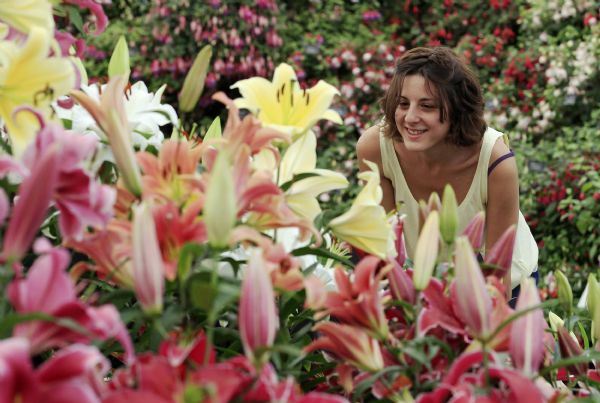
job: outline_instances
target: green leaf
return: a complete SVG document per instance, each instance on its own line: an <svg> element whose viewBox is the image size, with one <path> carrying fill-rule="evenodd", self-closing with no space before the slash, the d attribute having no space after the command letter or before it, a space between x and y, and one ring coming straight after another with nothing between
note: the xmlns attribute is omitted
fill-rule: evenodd
<svg viewBox="0 0 600 403"><path fill-rule="evenodd" d="M378 379L387 374L397 372L401 372L404 368L400 366L390 366L372 375L366 379L360 382L354 389L352 397L352 401L360 401L362 397L366 395L367 390L371 388L372 386Z"/></svg>
<svg viewBox="0 0 600 403"><path fill-rule="evenodd" d="M319 174L310 172L305 172L303 173L295 174L290 180L284 183L280 186L283 192L287 191L294 183L306 178L315 176L319 176Z"/></svg>
<svg viewBox="0 0 600 403"><path fill-rule="evenodd" d="M22 323L33 321L42 321L54 323L55 325L63 327L89 337L93 337L93 334L87 329L83 327L78 323L68 318L57 318L48 314L40 312L22 314L14 313L4 316L0 322L0 338L5 338L10 337L15 326Z"/></svg>
<svg viewBox="0 0 600 403"><path fill-rule="evenodd" d="M343 257L328 250L320 248L314 248L307 246L296 249L291 252L292 256L296 256L313 255L322 257L332 259L345 265L349 267L353 267L355 265L347 258Z"/></svg>
<svg viewBox="0 0 600 403"><path fill-rule="evenodd" d="M193 243L188 243L183 246L180 251L177 269L178 275L179 278L185 281L191 270L191 268L194 258L200 256L204 255L206 250L206 246L195 243L191 242Z"/></svg>
<svg viewBox="0 0 600 403"><path fill-rule="evenodd" d="M582 235L586 232L590 225L592 220L592 216L590 211L586 210L582 212L581 212L577 218L576 221L576 226L578 230Z"/></svg>
<svg viewBox="0 0 600 403"><path fill-rule="evenodd" d="M80 13L78 8L76 7L66 7L68 14L69 21L71 22L80 33L85 33L84 31L83 24L83 20Z"/></svg>
<svg viewBox="0 0 600 403"><path fill-rule="evenodd" d="M550 365L540 370L540 375L545 376L551 373L551 372L560 368L582 363L588 363L594 360L600 360L600 352L591 351L587 351L582 354L578 356L562 359L555 361Z"/></svg>
<svg viewBox="0 0 600 403"><path fill-rule="evenodd" d="M200 273L195 273L190 276L187 282L187 292L188 300L193 307L201 309L208 312L212 308L214 300L218 294L218 284L214 282L211 272L198 272Z"/></svg>

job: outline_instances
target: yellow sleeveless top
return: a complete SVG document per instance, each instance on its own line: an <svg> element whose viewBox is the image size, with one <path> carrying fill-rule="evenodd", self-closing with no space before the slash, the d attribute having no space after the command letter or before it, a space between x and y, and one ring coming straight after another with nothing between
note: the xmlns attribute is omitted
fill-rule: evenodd
<svg viewBox="0 0 600 403"><path fill-rule="evenodd" d="M408 256L413 259L419 232L419 215L418 202L413 196L406 182L394 148L393 139L384 136L383 124L380 124L380 146L383 171L383 175L391 181L395 195L395 201L401 205L399 214L406 214L404 232L407 251ZM462 232L474 216L480 211L485 211L487 200L487 171L492 150L495 143L503 134L489 127L484 134L483 141L475 174L469 189L465 198L458 207L458 234ZM523 214L519 212L515 245L511 270L511 282L513 288L519 285L522 276L528 277L537 269L538 247L524 218Z"/></svg>

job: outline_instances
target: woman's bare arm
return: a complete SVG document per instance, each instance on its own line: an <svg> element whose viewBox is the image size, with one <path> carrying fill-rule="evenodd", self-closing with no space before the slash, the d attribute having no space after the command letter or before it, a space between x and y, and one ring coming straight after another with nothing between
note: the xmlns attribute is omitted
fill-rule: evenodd
<svg viewBox="0 0 600 403"><path fill-rule="evenodd" d="M518 221L519 203L519 196L518 173L515 158L507 158L495 167L488 178L488 195L486 211L486 248L489 250L498 240L501 236L512 224L516 225ZM490 160L491 162L510 151L500 138L494 146ZM509 297L511 292L510 269L509 269L503 281L507 286L507 293Z"/></svg>
<svg viewBox="0 0 600 403"><path fill-rule="evenodd" d="M359 170L364 171L370 170L364 162L366 160L376 163L379 169L380 175L380 182L383 194L382 202L381 203L387 212L395 209L394 192L391 181L383 176L383 171L379 137L379 126L375 125L364 131L357 143L356 148Z"/></svg>

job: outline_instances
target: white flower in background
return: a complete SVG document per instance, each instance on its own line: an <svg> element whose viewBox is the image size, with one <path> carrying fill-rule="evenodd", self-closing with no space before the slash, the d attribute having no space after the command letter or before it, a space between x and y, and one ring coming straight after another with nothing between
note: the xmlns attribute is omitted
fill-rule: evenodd
<svg viewBox="0 0 600 403"><path fill-rule="evenodd" d="M138 81L125 91L125 107L134 146L142 151L151 145L159 149L164 139L164 135L159 127L169 124L177 125L178 118L174 108L167 104L161 104L160 99L167 85L163 85L156 93L149 92L145 83ZM72 130L85 134L94 133L101 141L106 142L106 138L89 113L79 105L75 104L72 108L68 109L55 105L56 114L62 119L70 121ZM81 90L95 100L100 100L100 91L104 91L106 84L100 87L96 84L86 86L82 86Z"/></svg>

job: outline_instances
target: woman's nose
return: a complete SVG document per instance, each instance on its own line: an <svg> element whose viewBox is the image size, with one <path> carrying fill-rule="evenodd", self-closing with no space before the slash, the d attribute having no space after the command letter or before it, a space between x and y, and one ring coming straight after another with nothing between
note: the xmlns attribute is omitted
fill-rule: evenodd
<svg viewBox="0 0 600 403"><path fill-rule="evenodd" d="M405 120L411 122L415 122L419 120L419 117L418 112L416 107L412 106L411 106L406 110L405 119Z"/></svg>

